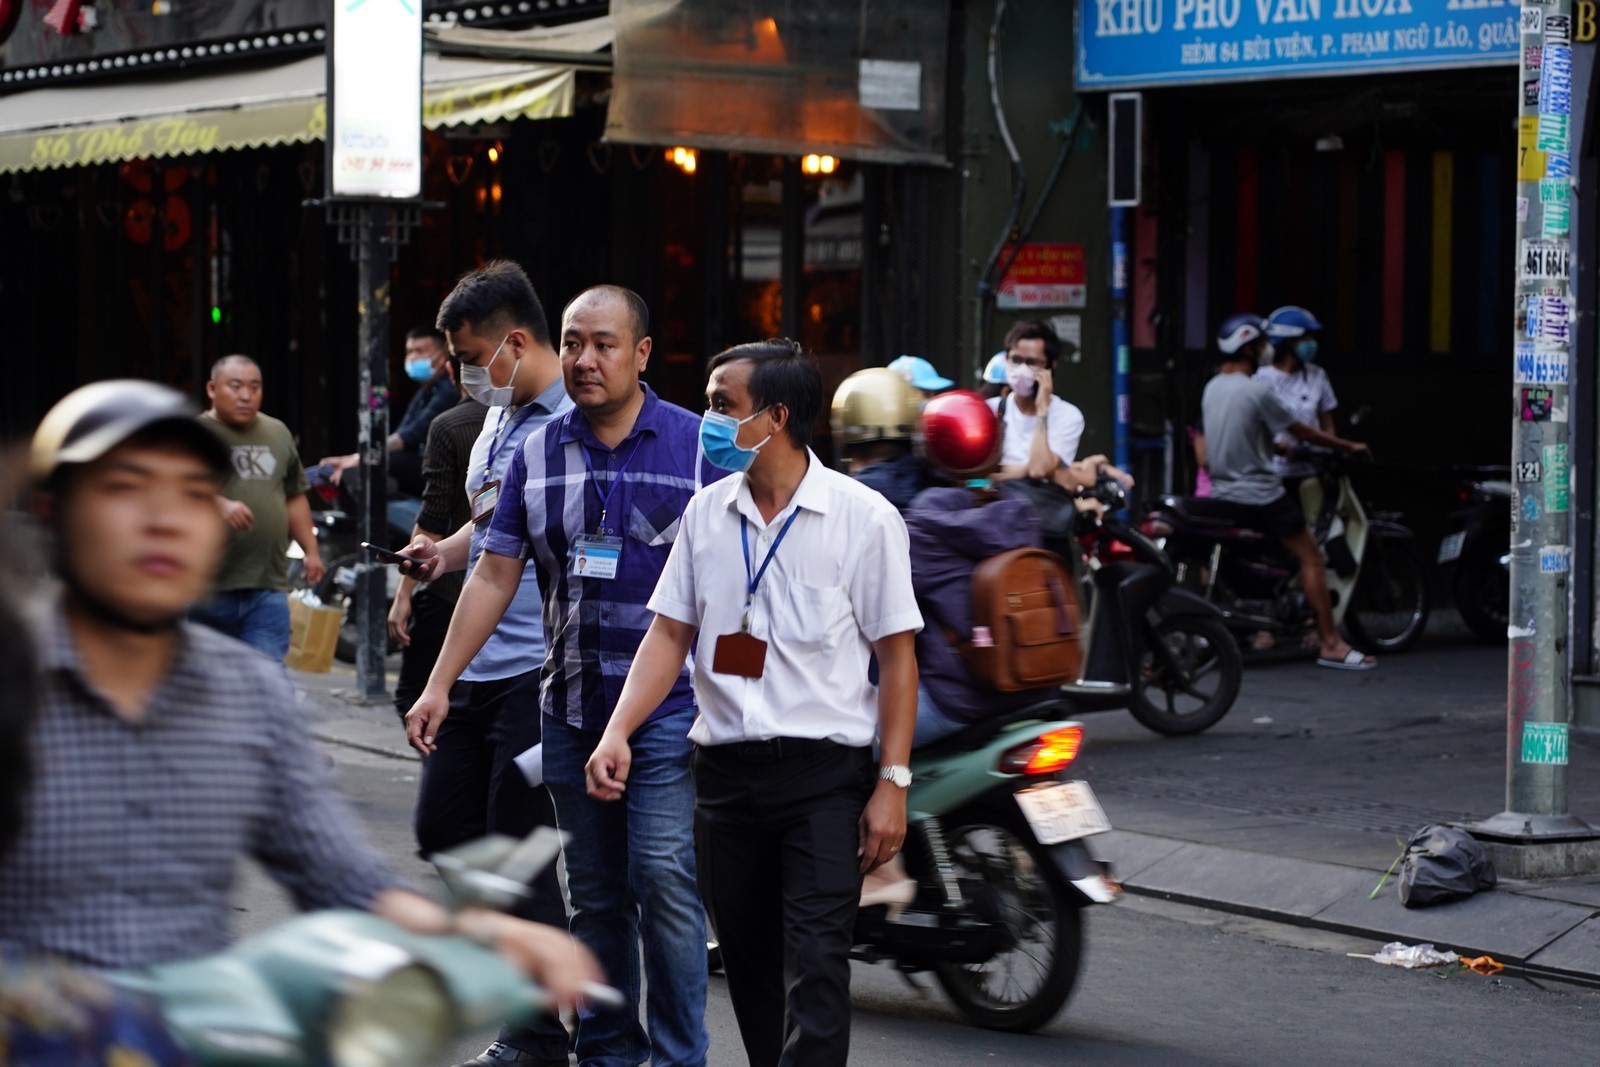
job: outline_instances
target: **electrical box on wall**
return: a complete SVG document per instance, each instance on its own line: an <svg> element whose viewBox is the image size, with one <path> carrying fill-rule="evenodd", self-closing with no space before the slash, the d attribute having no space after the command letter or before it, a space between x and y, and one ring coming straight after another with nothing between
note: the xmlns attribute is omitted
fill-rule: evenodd
<svg viewBox="0 0 1600 1067"><path fill-rule="evenodd" d="M1115 93L1109 95L1109 205L1113 207L1134 207L1140 203L1142 126L1142 93Z"/></svg>

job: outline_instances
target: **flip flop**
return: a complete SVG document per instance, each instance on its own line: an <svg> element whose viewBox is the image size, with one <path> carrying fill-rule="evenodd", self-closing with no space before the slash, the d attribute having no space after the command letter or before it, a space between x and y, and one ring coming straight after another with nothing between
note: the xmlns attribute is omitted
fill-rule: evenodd
<svg viewBox="0 0 1600 1067"><path fill-rule="evenodd" d="M1351 647L1342 659L1337 659L1319 656L1317 660L1317 665L1333 669L1355 671L1364 671L1374 669L1377 661Z"/></svg>

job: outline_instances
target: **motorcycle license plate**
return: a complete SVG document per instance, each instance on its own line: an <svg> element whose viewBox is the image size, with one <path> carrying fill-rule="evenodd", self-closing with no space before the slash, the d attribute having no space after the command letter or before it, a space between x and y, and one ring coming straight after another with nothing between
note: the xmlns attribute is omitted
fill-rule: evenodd
<svg viewBox="0 0 1600 1067"><path fill-rule="evenodd" d="M1051 783L1022 790L1013 794L1040 844L1052 845L1111 830L1111 825L1087 783L1082 781Z"/></svg>
<svg viewBox="0 0 1600 1067"><path fill-rule="evenodd" d="M1459 531L1446 536L1441 542L1438 557L1438 563L1452 562L1461 556L1465 537L1465 531Z"/></svg>

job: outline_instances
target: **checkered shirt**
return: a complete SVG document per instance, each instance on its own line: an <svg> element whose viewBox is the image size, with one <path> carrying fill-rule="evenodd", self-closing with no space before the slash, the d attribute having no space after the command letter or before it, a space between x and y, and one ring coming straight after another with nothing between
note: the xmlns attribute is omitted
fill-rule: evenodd
<svg viewBox="0 0 1600 1067"><path fill-rule="evenodd" d="M41 701L32 739L35 777L22 836L0 862L0 955L52 955L98 967L131 968L213 953L230 942L231 894L240 859L251 854L306 908L367 907L382 890L401 884L361 832L353 813L331 783L326 758L313 747L283 669L241 643L199 626L185 624L175 659L140 724L121 719L85 675L59 603L40 628Z"/></svg>

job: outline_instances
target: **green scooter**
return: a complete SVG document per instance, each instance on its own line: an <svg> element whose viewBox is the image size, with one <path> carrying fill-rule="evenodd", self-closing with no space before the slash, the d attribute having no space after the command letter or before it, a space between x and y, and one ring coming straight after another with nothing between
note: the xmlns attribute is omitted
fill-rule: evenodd
<svg viewBox="0 0 1600 1067"><path fill-rule="evenodd" d="M154 997L173 1036L202 1067L438 1067L454 1038L550 1009L548 1000L537 986L494 951L462 937L418 936L366 912L330 911L303 915L212 956L107 976L113 984ZM455 901L505 909L524 891L533 874L553 860L560 847L560 834L542 829L524 841L494 836L434 857ZM590 1003L621 1006L622 998L614 989L596 986L586 990Z"/></svg>
<svg viewBox="0 0 1600 1067"><path fill-rule="evenodd" d="M913 752L904 861L918 885L916 899L902 911L881 905L861 909L856 922L854 959L890 963L908 975L930 971L968 1020L985 1028L1022 1032L1038 1029L1058 1013L1071 993L1080 966L1083 940L1082 908L1117 900L1120 889L1086 847L1085 838L1112 828L1086 782L1069 780L1068 771L1082 744L1082 725L1062 718L1067 702L1051 700L967 729Z"/></svg>

